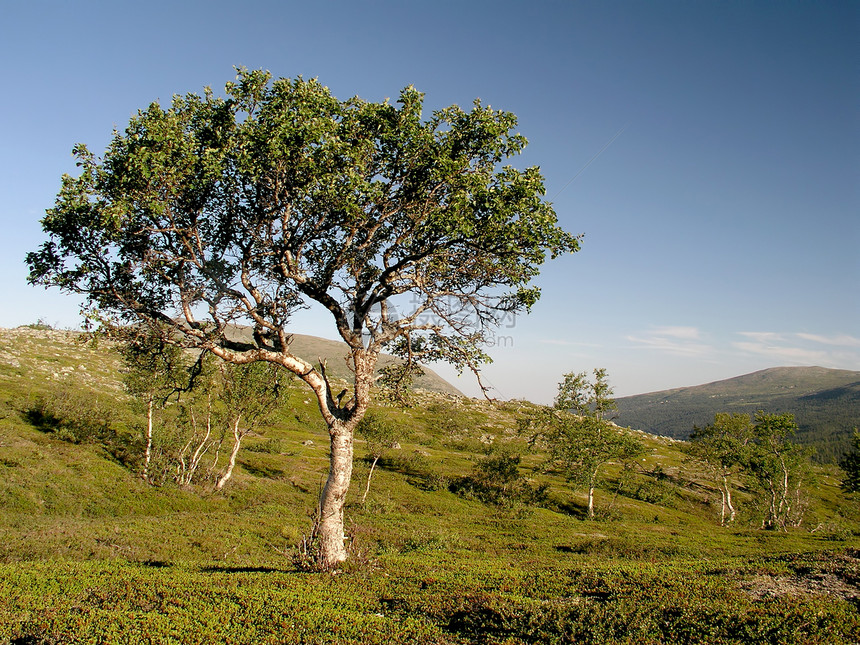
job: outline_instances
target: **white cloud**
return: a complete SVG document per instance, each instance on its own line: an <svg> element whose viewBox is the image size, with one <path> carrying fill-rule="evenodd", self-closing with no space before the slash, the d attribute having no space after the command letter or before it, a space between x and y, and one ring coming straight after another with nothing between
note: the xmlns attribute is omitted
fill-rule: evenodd
<svg viewBox="0 0 860 645"><path fill-rule="evenodd" d="M733 354L736 361L738 354L748 359L753 357L760 363L764 358L772 365L818 365L823 367L860 370L860 339L846 334L832 336L797 332L751 331L736 332L736 337L725 339L718 343L712 340L712 335L696 327L686 326L663 326L625 336L634 348L701 361L714 361L722 363L733 359L728 355Z"/></svg>
<svg viewBox="0 0 860 645"><path fill-rule="evenodd" d="M784 341L785 337L784 335L776 332L738 332L739 335L749 338L760 343L772 343Z"/></svg>

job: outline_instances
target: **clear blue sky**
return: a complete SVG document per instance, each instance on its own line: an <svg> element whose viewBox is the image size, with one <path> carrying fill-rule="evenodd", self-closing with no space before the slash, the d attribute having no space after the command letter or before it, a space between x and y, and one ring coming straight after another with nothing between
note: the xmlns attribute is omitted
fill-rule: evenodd
<svg viewBox="0 0 860 645"><path fill-rule="evenodd" d="M3 275L0 326L10 327L38 320L77 328L78 299L27 286L23 256L43 240L38 220L53 203L62 173L76 171L69 151L77 141L103 151L114 126L122 128L137 108L209 85L220 92L236 66L268 69L278 76L317 77L341 98L385 99L411 83L426 94L427 109L480 99L496 108L514 111L530 144L516 165L539 165L563 227L586 236L581 253L547 264L540 280L544 295L531 315L502 330L486 375L500 397L550 401L562 373L606 367L618 396L709 382L772 366L805 364L860 370L860 4L853 2L445 2L92 2L33 2L6 3L0 31L0 52L7 68L0 114L0 269ZM334 327L316 313L298 318L295 331L334 337ZM567 183L621 130L621 134L573 182ZM476 392L470 379L455 382L466 392Z"/></svg>

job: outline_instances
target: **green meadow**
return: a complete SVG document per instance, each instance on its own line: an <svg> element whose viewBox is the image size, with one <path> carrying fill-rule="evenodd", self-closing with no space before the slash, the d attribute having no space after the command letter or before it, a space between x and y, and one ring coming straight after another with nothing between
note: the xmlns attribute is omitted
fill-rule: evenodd
<svg viewBox="0 0 860 645"><path fill-rule="evenodd" d="M808 506L802 526L783 531L762 531L748 490L738 481L739 520L731 527L719 527L719 492L677 441L629 430L646 444L645 454L632 463L611 463L595 495L597 518L587 519L585 493L543 468L544 456L530 449L516 422L533 404L469 400L439 393L419 393L409 409L379 404L376 412L401 430L399 444L378 460L366 500L361 501L370 468L366 447L359 438L346 518L350 559L337 573L314 573L298 547L309 532L328 465L328 438L312 396L296 383L277 418L244 439L233 478L221 492L205 477L188 486L147 484L139 475L142 414L121 387L119 357L108 342L85 343L80 334L35 328L0 330L0 642L22 644L89 643L375 643L480 644L559 643L857 643L860 637L860 500L840 491L841 472L834 466L815 466L815 481L806 489ZM477 480L483 460L499 453L520 455L518 480L532 496L481 493L493 481ZM89 423L84 433L72 421Z"/></svg>

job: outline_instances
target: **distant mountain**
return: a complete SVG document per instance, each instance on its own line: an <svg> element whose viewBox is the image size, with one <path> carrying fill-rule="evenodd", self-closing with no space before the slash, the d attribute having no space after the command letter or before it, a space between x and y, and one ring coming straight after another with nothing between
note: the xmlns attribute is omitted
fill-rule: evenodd
<svg viewBox="0 0 860 645"><path fill-rule="evenodd" d="M333 378L351 381L351 375L345 359L348 353L348 348L345 343L313 336L300 334L292 334L292 343L291 347L294 354L315 365L321 357L327 362L327 373ZM464 397L463 393L428 367L422 366L425 375L415 378L414 387L418 389ZM229 333L231 338L250 340L252 330L248 327L234 327ZM388 354L381 354L378 363L378 369L401 360Z"/></svg>
<svg viewBox="0 0 860 645"><path fill-rule="evenodd" d="M835 462L849 447L849 440L854 427L860 427L860 371L837 370L818 367L778 367L703 385L662 391L617 399L619 411L616 423L659 435L687 439L695 426L703 426L713 421L715 413L722 412L755 414L759 409L771 413L793 413L799 427L797 442L815 446L818 461Z"/></svg>

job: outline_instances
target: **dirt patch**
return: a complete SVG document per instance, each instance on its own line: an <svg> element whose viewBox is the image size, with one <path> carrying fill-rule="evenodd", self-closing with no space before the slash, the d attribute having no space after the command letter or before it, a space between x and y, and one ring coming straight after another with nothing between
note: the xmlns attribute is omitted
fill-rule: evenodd
<svg viewBox="0 0 860 645"><path fill-rule="evenodd" d="M843 553L829 554L823 558L819 556L812 561L795 563L796 574L790 575L759 575L740 580L739 587L755 598L770 598L786 596L823 595L848 600L860 600L860 553L856 550L849 550Z"/></svg>
<svg viewBox="0 0 860 645"><path fill-rule="evenodd" d="M853 585L847 583L831 572L807 576L788 576L784 577L761 575L741 581L740 585L742 589L752 596L758 598L772 598L786 596L819 595L832 596L847 600L860 598L860 589Z"/></svg>

